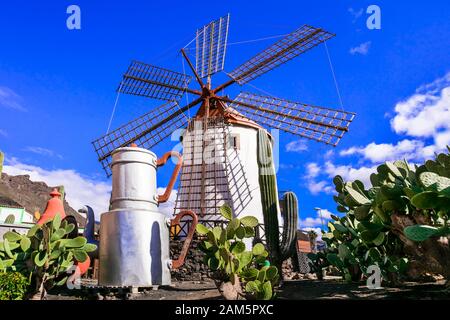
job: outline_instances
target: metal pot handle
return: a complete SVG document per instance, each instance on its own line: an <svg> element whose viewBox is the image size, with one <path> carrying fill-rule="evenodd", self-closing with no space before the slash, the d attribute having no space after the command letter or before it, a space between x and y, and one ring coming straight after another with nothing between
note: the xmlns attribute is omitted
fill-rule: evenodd
<svg viewBox="0 0 450 320"><path fill-rule="evenodd" d="M169 159L174 156L178 158L178 161L175 167L169 182L165 191L163 195L158 195L157 198L158 204L166 202L169 198L181 168L182 164L182 157L178 152L174 151L170 151L166 153L159 159L158 159L156 164L158 168L159 167L165 165Z"/></svg>
<svg viewBox="0 0 450 320"><path fill-rule="evenodd" d="M192 218L192 222L189 229L188 234L184 242L181 252L177 260L172 260L172 268L174 269L178 269L184 264L186 255L192 241L197 223L198 223L198 217L193 211L187 210L183 211L180 211L171 222L171 226L175 226L180 224L181 218L189 214Z"/></svg>

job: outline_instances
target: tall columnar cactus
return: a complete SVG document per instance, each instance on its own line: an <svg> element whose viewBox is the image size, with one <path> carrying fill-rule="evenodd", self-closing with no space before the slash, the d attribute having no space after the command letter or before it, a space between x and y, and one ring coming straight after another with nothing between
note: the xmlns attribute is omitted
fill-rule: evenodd
<svg viewBox="0 0 450 320"><path fill-rule="evenodd" d="M62 185L58 187L58 191L61 195L61 197L60 198L63 203L64 203L65 199L65 187Z"/></svg>
<svg viewBox="0 0 450 320"><path fill-rule="evenodd" d="M4 153L0 151L0 178L1 176L3 167L4 159Z"/></svg>
<svg viewBox="0 0 450 320"><path fill-rule="evenodd" d="M273 161L272 144L265 130L259 128L258 135L258 157L259 181L264 220L266 241L271 261L275 266L280 267L283 261L290 257L295 255L295 245L298 215L298 203L296 195L291 192L285 193L283 197L283 206L282 211L278 200L277 181ZM281 211L284 222L282 239L280 244L278 214Z"/></svg>

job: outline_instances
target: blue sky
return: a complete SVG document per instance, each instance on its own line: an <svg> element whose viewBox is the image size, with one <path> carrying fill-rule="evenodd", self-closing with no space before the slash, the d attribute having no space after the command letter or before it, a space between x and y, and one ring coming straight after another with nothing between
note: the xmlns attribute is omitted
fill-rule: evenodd
<svg viewBox="0 0 450 320"><path fill-rule="evenodd" d="M182 66L178 50L192 40L196 29L226 13L231 13L229 43L289 33L304 23L320 27L337 34L328 44L345 109L358 113L349 131L336 148L309 141L299 141L297 137L281 133L279 183L280 190L294 190L299 198L303 228L319 226L314 207L335 211L330 184L333 175L339 173L349 179L366 179L377 164L393 157L404 157L413 162L432 156L450 142L449 114L450 68L450 3L446 1L324 1L317 3L309 1L212 1L206 10L204 1L61 1L37 1L21 5L11 2L0 4L0 148L8 157L8 171L12 173L29 173L36 179L45 179L51 184L70 184L73 191L67 191L75 206L87 201L96 202L101 208L109 187L90 142L105 132L116 96L115 89L132 58L180 71ZM278 97L313 104L339 108L339 102L324 46L320 46L250 83ZM121 96L112 127L116 127L158 105L157 101ZM273 42L269 40L242 45L229 45L224 71L229 71ZM76 3L81 9L81 30L67 30L66 25L66 7ZM381 8L381 30L368 30L366 9L373 3ZM233 96L242 90L258 92L251 86L235 87L226 91ZM169 141L153 149L159 155L172 147ZM160 185L164 184L170 173L169 169L161 172ZM215 82L223 81L225 76L219 75Z"/></svg>

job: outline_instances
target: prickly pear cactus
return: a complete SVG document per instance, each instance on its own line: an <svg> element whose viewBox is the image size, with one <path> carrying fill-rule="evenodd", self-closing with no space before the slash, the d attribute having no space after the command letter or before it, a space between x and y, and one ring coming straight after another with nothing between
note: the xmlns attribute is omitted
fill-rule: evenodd
<svg viewBox="0 0 450 320"><path fill-rule="evenodd" d="M376 173L372 174L370 178L371 186L366 186L360 181L346 182L338 175L333 180L337 193L334 197L339 212L344 213L343 217L332 216L333 221L328 224L328 232L321 237L327 242L328 249L326 256L328 262L340 270L344 278L349 280L356 279L359 273L365 273L369 265L378 264L385 280L391 275L407 272L410 277L427 272L440 274L450 279L450 249L446 241L439 241L440 237L449 237L450 213L450 148L448 153L438 154L435 159L426 161L424 165L411 165L406 161L387 162L377 167ZM323 259L314 259L323 266ZM414 270L408 268L414 265Z"/></svg>
<svg viewBox="0 0 450 320"><path fill-rule="evenodd" d="M54 219L49 221L42 225L36 225L30 229L26 235L23 235L12 231L8 232L3 235L3 241L0 241L0 272L20 272L24 274L30 275L37 292L43 292L55 285L60 286L65 284L70 274L67 273L76 261L83 262L88 258L88 253L95 251L97 247L92 244L88 244L86 238L82 237L78 237L71 239L66 237L75 229L74 225L61 220L60 215L56 215Z"/></svg>
<svg viewBox="0 0 450 320"><path fill-rule="evenodd" d="M242 219L234 218L230 207L225 205L220 208L221 215L229 221L226 228L218 227L210 228L200 223L196 226L197 234L206 239L200 244L199 248L205 253L204 262L209 267L212 272L212 277L215 281L218 288L223 297L228 300L251 299L259 299L268 300L273 297L273 285L278 281L278 271L276 267L263 265L265 264L268 253L262 244L257 244L248 252L243 239L255 237L254 229L258 224L257 218L250 216L243 217Z"/></svg>
<svg viewBox="0 0 450 320"><path fill-rule="evenodd" d="M414 226L409 226L404 229L404 233L408 239L417 242L422 242L428 240L429 238L441 236L446 236L450 235L450 227L444 227L438 228L426 225L412 225Z"/></svg>

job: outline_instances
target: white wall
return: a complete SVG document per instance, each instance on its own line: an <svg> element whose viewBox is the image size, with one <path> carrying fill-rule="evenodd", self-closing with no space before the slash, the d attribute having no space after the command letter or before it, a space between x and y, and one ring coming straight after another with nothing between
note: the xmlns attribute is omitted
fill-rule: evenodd
<svg viewBox="0 0 450 320"><path fill-rule="evenodd" d="M232 177L230 177L230 187L233 198L235 208L234 212L237 217L241 218L245 216L254 216L258 219L259 223L264 224L264 220L262 208L259 181L258 157L257 142L257 130L253 128L235 125L230 127L230 134L233 135L238 134L240 141L240 147L238 151L238 156L243 169L245 171L246 183L234 183ZM278 217L280 228L283 224L280 211L278 211ZM251 247L251 241L246 241L247 248ZM245 199L245 196L250 193L250 199ZM241 201L238 195L239 195L246 200ZM233 163L232 158L231 160L232 165L236 165L238 163ZM233 192L237 189L239 189L239 193ZM244 204L243 208L240 204Z"/></svg>

